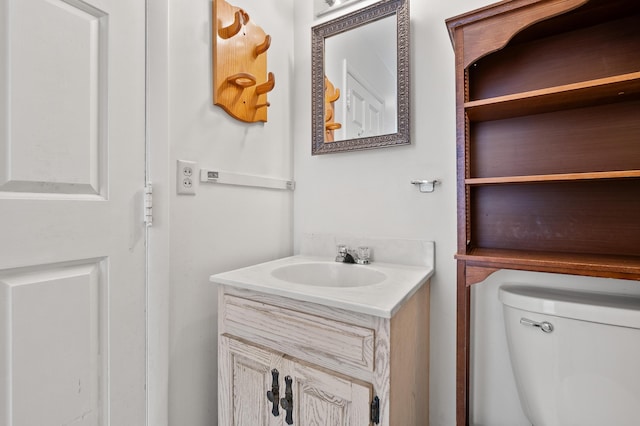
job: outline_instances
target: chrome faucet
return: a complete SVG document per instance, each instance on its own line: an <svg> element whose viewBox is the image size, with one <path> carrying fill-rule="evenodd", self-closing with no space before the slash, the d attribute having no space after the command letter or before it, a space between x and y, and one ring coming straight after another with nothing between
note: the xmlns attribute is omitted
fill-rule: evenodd
<svg viewBox="0 0 640 426"><path fill-rule="evenodd" d="M338 251L337 255L335 259L336 262L345 263L355 263L355 261L353 257L348 251L348 249L346 245L341 244L337 246L337 251Z"/></svg>

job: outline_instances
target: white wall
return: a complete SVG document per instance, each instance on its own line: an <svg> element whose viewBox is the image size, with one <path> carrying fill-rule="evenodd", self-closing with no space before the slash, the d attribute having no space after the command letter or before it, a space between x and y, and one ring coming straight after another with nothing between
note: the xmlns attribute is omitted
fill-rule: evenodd
<svg viewBox="0 0 640 426"><path fill-rule="evenodd" d="M310 135L310 67L310 28L321 21L314 21L312 2L295 2L295 92L306 95L296 98L294 128L294 160L297 185L294 201L294 244L297 251L303 234L316 232L378 237L426 239L436 241L436 273L431 282L431 342L430 425L435 426L455 425L455 313L456 265L453 257L456 250L455 115L454 56L444 21L448 18L493 3L485 0L413 0L411 4L411 146L312 157ZM474 341L472 359L474 394L472 424L515 426L528 424L520 408L510 367L504 336L501 307L497 299L497 287L504 281L537 282L566 287L586 282L589 288L638 292L637 283L556 275L501 271L474 289ZM432 194L422 194L408 182L412 179L429 179L440 178L443 183Z"/></svg>
<svg viewBox="0 0 640 426"><path fill-rule="evenodd" d="M455 111L453 53L444 22L445 18L463 12L473 5L467 1L452 2L423 0L411 2L411 132L412 144L408 146L312 157L310 135L310 104L307 98L296 103L297 118L294 127L294 159L297 188L294 201L294 230L296 250L302 234L311 232L362 235L377 237L426 239L436 241L436 273L431 282L431 360L430 413L432 425L453 425L455 421L455 266L453 255L456 250L455 139ZM295 92L310 93L310 28L314 25L312 2L296 4ZM443 183L431 194L421 193L409 182L413 179L429 179L440 178Z"/></svg>
<svg viewBox="0 0 640 426"><path fill-rule="evenodd" d="M175 195L176 159L196 160L199 167L273 177L292 178L292 92L290 82L293 78L293 0L231 1L233 5L245 8L252 20L273 37L268 53L268 70L275 73L276 87L269 95L268 122L247 124L233 119L219 107L212 105L211 72L211 0L197 0L191 1L167 0L169 4L168 131L170 148L168 170L171 181L168 190L171 207L170 256L169 425L207 426L217 423L217 380L217 287L207 279L211 274L289 255L292 251L292 193L287 191L209 184L196 184L196 196Z"/></svg>

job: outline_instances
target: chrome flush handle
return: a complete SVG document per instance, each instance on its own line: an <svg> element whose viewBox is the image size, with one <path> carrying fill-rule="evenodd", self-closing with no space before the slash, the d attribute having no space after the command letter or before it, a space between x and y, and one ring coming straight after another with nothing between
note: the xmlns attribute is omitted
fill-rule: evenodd
<svg viewBox="0 0 640 426"><path fill-rule="evenodd" d="M551 333L554 329L553 325L550 323L546 321L541 322L537 322L526 318L521 318L520 320L520 324L539 328L542 331L546 333Z"/></svg>

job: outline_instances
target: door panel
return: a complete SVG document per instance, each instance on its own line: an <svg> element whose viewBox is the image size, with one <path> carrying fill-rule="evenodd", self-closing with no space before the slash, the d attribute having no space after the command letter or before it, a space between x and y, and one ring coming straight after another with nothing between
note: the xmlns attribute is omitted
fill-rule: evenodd
<svg viewBox="0 0 640 426"><path fill-rule="evenodd" d="M0 190L4 191L106 194L106 188L100 188L100 170L104 171L106 164L106 71L108 25L107 14L81 2L70 4L60 1L20 1L10 0L8 73L11 78L4 81L10 84L8 102L8 131L0 146L6 161L0 164Z"/></svg>
<svg viewBox="0 0 640 426"><path fill-rule="evenodd" d="M286 412L280 405L278 417L271 414L272 404L267 399L266 394L272 387L272 369L279 370L279 398L285 398L287 389L284 378L289 375L292 379L293 417L293 424L303 426L369 426L370 414L369 409L373 391L372 385L316 366L312 366L274 351L254 345L222 334L219 339L218 402L218 424L234 426L286 426Z"/></svg>
<svg viewBox="0 0 640 426"><path fill-rule="evenodd" d="M2 352L7 353L12 361L10 371L2 371L2 378L9 374L12 397L11 405L13 422L18 425L66 424L80 413L86 424L94 424L104 410L100 397L104 392L106 365L100 354L100 347L106 347L105 321L102 317L105 313L106 292L104 276L105 260L93 260L79 265L60 265L34 270L28 268L4 273L0 278L0 305L2 310L8 314L2 323L4 336L16 336L9 342L3 338Z"/></svg>
<svg viewBox="0 0 640 426"><path fill-rule="evenodd" d="M345 121L346 127L346 138L349 139L367 137L383 134L384 124L384 115L385 105L382 97L376 91L374 87L370 85L363 79L354 70L347 68L346 75L347 103L347 116Z"/></svg>
<svg viewBox="0 0 640 426"><path fill-rule="evenodd" d="M0 213L0 407L0 426L65 424L84 425L145 425L145 249L142 210L145 158L145 2L141 0L123 2L66 0L0 0Z"/></svg>
<svg viewBox="0 0 640 426"><path fill-rule="evenodd" d="M272 389L272 369L279 369L280 397L284 397L284 388L283 355L275 352L247 344L239 340L221 336L219 340L219 365L218 390L219 396L218 413L219 425L248 426L283 426L284 412L280 407L278 418L272 415L272 403L267 400L267 391Z"/></svg>
<svg viewBox="0 0 640 426"><path fill-rule="evenodd" d="M306 426L323 426L327 425L344 426L370 426L370 414L369 409L372 398L372 385L317 367L313 367L296 361L293 365L294 391L294 423Z"/></svg>

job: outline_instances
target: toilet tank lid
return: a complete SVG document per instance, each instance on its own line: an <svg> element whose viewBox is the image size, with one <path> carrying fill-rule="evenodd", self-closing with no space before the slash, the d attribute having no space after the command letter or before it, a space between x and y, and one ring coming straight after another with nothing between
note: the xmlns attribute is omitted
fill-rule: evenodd
<svg viewBox="0 0 640 426"><path fill-rule="evenodd" d="M527 311L599 323L640 329L640 296L634 295L624 295L598 292L558 289L534 286L506 284L499 288L499 298L504 305Z"/></svg>

